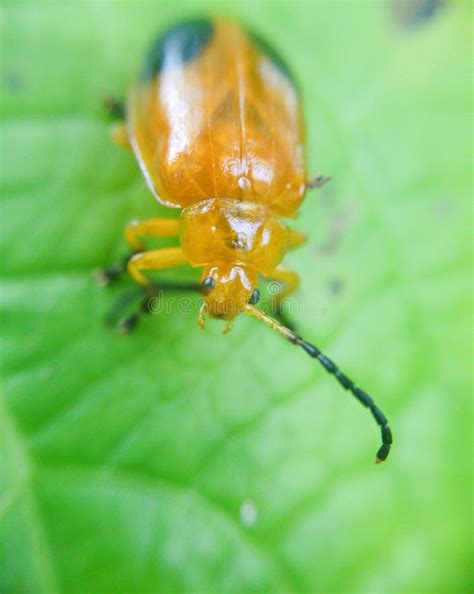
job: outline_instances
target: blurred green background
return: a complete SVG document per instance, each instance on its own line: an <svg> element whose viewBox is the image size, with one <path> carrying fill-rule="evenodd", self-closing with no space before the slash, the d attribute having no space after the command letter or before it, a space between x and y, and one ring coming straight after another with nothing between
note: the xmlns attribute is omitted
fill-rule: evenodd
<svg viewBox="0 0 474 594"><path fill-rule="evenodd" d="M359 1L351 2L3 2L1 48L2 424L0 586L1 594L282 593L471 593L469 562L472 521L470 492L472 424L469 343L471 148L469 135L470 87L467 59L471 41L469 3ZM308 170L334 176L326 190L309 194L295 226L311 235L310 242L285 260L303 276L296 321L302 334L317 344L375 398L389 417L396 441L385 465L372 464L380 435L369 414L312 361L252 319L238 319L233 332L223 337L221 323L209 323L206 332L198 331L195 315L182 315L173 304L169 315L147 317L132 336L120 337L103 329L102 318L126 286L105 290L93 285L90 271L125 254L122 229L131 218L177 214L155 205L132 157L111 144L101 99L111 92L123 97L138 69L146 47L158 31L184 17L216 13L234 15L267 38L284 55L299 84L307 122ZM189 277L190 271L176 271L172 278Z"/></svg>

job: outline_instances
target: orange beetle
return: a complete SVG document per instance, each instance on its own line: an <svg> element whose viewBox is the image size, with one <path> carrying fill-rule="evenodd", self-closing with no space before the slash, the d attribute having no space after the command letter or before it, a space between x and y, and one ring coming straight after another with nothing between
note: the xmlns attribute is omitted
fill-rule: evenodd
<svg viewBox="0 0 474 594"><path fill-rule="evenodd" d="M306 239L301 233L288 227L281 219L295 216L308 188L322 186L328 179L321 176L308 182L304 165L302 120L297 90L283 61L265 42L231 21L200 19L179 24L169 29L153 43L146 57L141 75L128 100L125 121L113 127L113 138L120 144L132 149L152 194L163 205L181 210L179 219L154 218L146 221L134 221L126 227L125 237L134 253L127 261L127 268L133 279L153 294L154 286L143 271L163 269L185 264L202 268L200 289L205 295L198 322L203 329L205 315L227 321L225 331L230 330L233 319L241 312L255 316L312 356L365 406L369 408L381 429L382 444L377 453L377 461L383 461L389 453L392 437L385 417L369 395L356 386L332 361L286 326L257 308L259 275L277 281L282 290L272 299L278 314L282 301L300 285L297 274L280 264L286 251L303 243ZM145 251L141 237L180 237L180 246ZM102 280L109 281L118 275L119 267L102 270ZM136 313L124 325L129 328L138 318Z"/></svg>

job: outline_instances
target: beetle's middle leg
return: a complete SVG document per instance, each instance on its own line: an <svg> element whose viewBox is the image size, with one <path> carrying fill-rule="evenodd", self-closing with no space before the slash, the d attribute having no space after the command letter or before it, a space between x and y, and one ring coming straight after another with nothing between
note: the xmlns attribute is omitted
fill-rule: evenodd
<svg viewBox="0 0 474 594"><path fill-rule="evenodd" d="M298 274L289 268L279 264L268 276L269 280L274 281L270 286L270 312L289 328L294 330L294 325L287 316L284 309L284 301L297 290L300 284L300 280Z"/></svg>
<svg viewBox="0 0 474 594"><path fill-rule="evenodd" d="M270 310L281 322L292 329L294 329L294 325L286 315L284 309L284 301L298 289L300 283L299 276L292 270L282 265L278 265L268 276L269 280L277 282L272 284L273 293L270 297ZM289 229L288 248L293 249L297 248L306 242L307 238L305 234L295 229Z"/></svg>
<svg viewBox="0 0 474 594"><path fill-rule="evenodd" d="M159 218L157 217L142 221L135 220L129 223L124 230L124 236L131 249L135 252L141 251L145 248L140 238L145 237L177 237L179 234L180 223L179 219L173 218Z"/></svg>
<svg viewBox="0 0 474 594"><path fill-rule="evenodd" d="M272 314L277 315L282 314L284 301L297 290L300 284L300 280L298 274L289 268L279 264L268 276L269 280L274 281L278 283L277 288L270 292L273 293L270 299Z"/></svg>

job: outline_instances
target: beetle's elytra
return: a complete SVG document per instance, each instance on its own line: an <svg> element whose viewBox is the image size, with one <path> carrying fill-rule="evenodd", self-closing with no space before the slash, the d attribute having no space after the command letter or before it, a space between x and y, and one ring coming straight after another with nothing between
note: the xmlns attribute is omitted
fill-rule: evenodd
<svg viewBox="0 0 474 594"><path fill-rule="evenodd" d="M127 102L124 122L114 125L113 137L120 144L132 150L153 196L164 206L181 209L179 219L159 218L129 223L124 235L133 252L126 265L133 279L152 293L154 286L144 272L189 264L202 269L200 289L205 298L198 321L203 328L205 315L226 321L226 331L230 330L233 319L241 312L255 316L312 356L368 409L381 429L382 444L377 453L377 461L383 461L389 453L392 437L386 418L370 397L341 372L336 365L319 350L278 321L257 308L259 277L278 281L281 290L273 299L276 312L281 311L282 302L300 285L297 274L280 263L286 251L302 244L306 238L284 222L296 214L308 189L322 185L329 179L320 176L309 182L305 169L302 117L297 89L285 62L265 41L231 21L200 19L179 24L166 31L152 44ZM176 236L181 244L176 247L145 250L142 238ZM107 281L118 275L116 267L103 271L102 278ZM135 313L125 324L129 326L139 318Z"/></svg>

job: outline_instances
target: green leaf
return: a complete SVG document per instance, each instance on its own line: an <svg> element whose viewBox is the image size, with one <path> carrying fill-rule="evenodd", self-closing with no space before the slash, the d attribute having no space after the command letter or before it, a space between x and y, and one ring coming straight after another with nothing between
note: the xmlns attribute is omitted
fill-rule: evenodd
<svg viewBox="0 0 474 594"><path fill-rule="evenodd" d="M469 582L471 385L468 380L469 253L467 249L472 151L469 141L469 83L466 60L470 40L468 6L449 2L430 15L397 19L386 2L199 3L4 3L1 49L2 349L1 592L41 594L194 593L365 593L466 592L473 589ZM374 397L389 417L395 439L393 453L383 466L372 464L380 435L369 414L310 359L251 318L238 320L232 333L224 337L220 323L210 322L205 333L196 328L196 315L180 311L177 292L168 294L166 313L145 318L135 333L125 338L104 330L102 318L125 288L100 289L91 282L91 270L113 262L126 252L121 230L131 218L176 214L154 204L132 156L111 144L100 99L109 94L123 96L140 67L144 50L157 31L182 18L208 12L228 13L244 20L280 50L300 84L307 124L309 170L334 176L326 190L309 194L295 226L311 235L309 243L286 259L303 276L294 317L302 334L317 344ZM170 275L192 277L190 270Z"/></svg>

